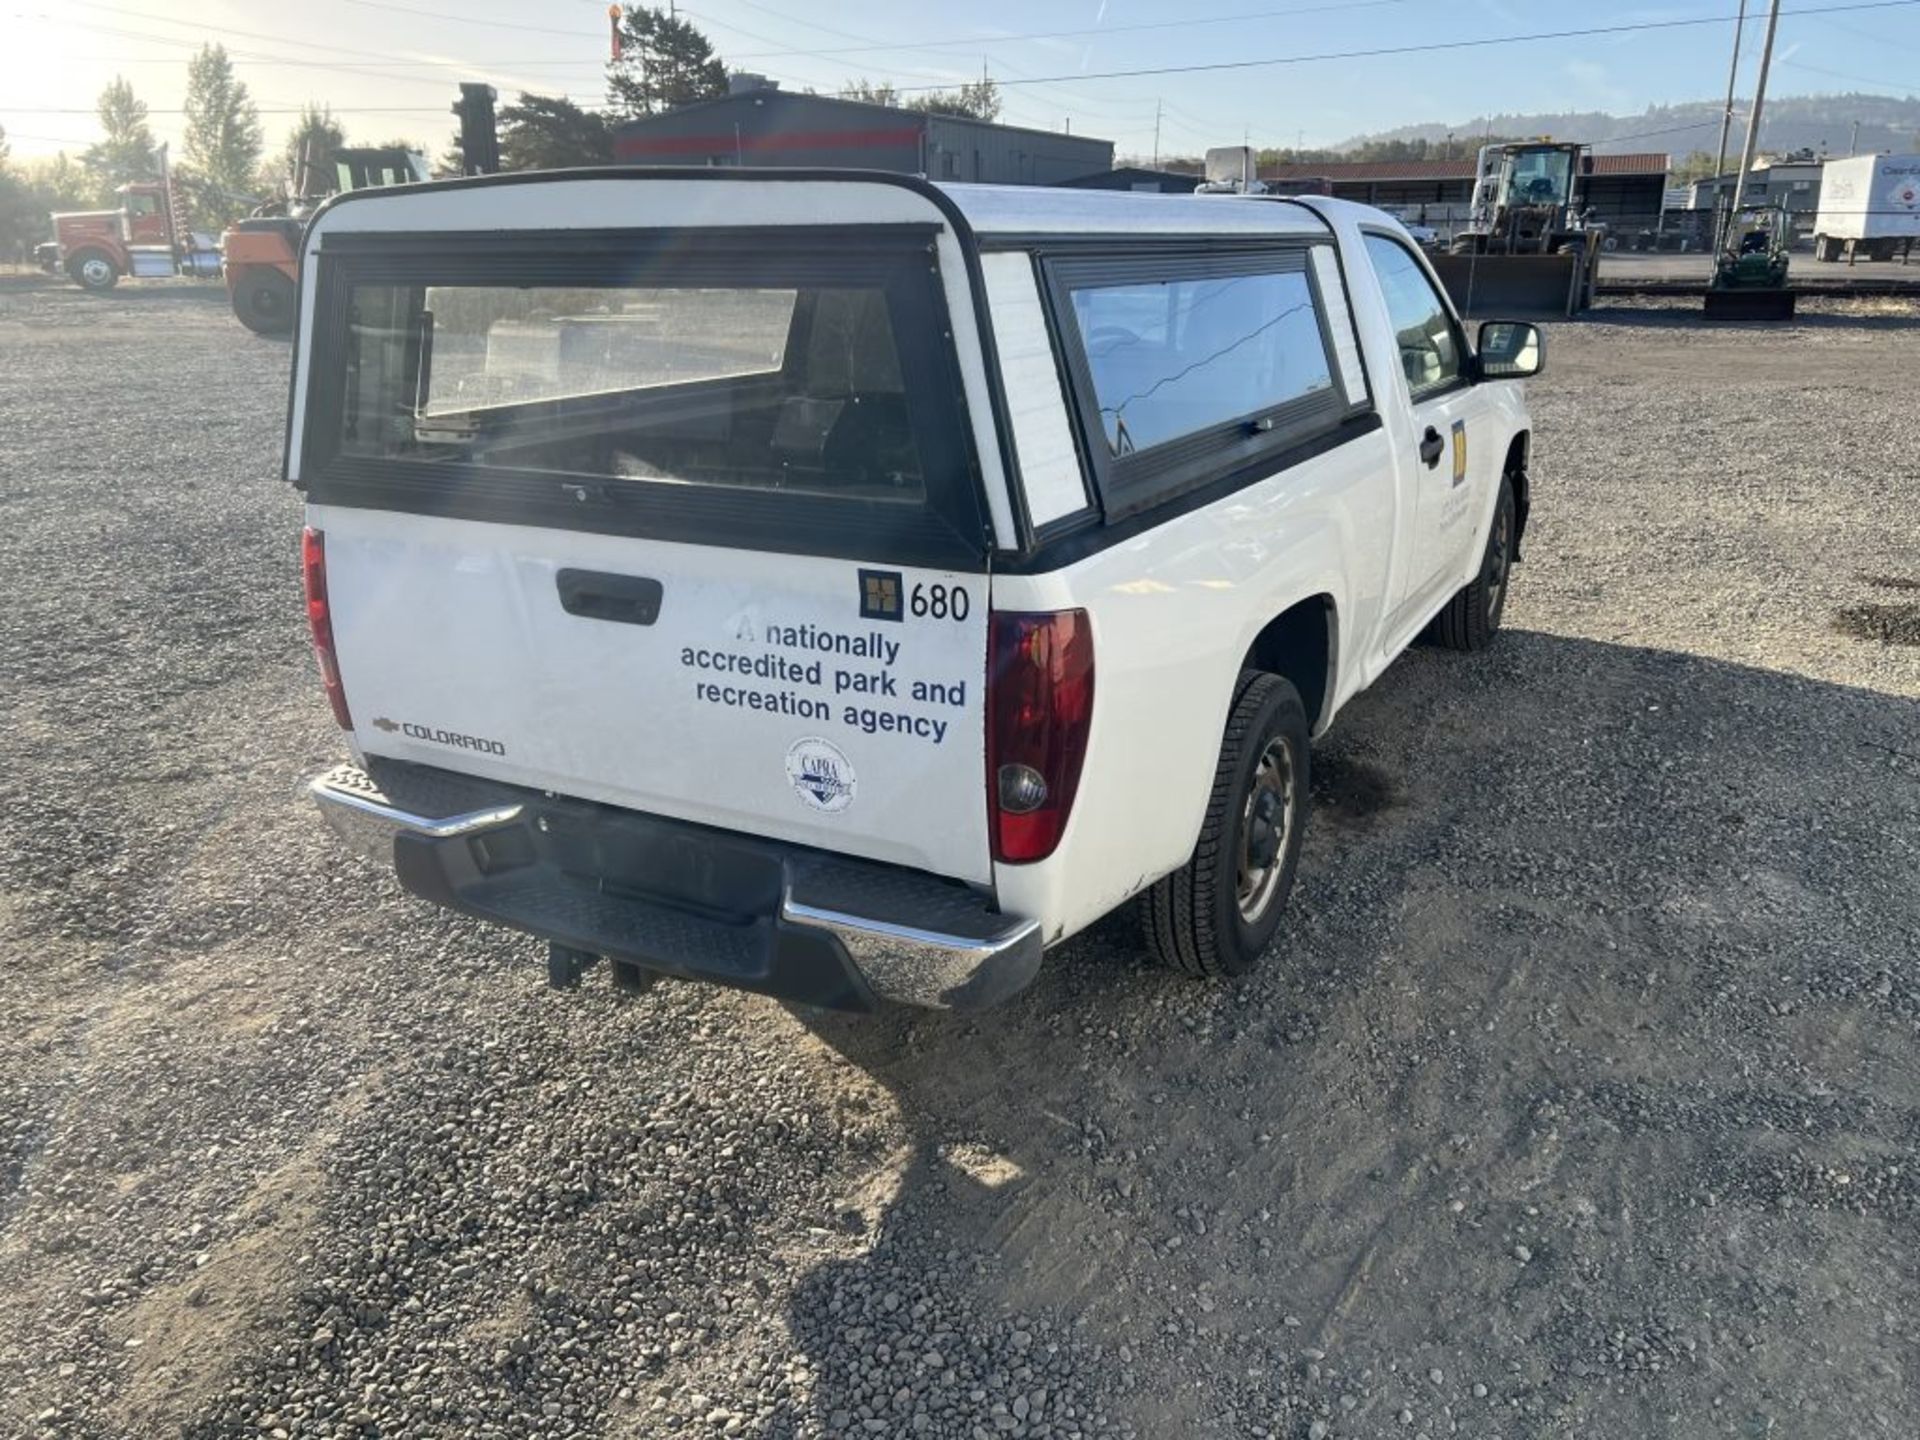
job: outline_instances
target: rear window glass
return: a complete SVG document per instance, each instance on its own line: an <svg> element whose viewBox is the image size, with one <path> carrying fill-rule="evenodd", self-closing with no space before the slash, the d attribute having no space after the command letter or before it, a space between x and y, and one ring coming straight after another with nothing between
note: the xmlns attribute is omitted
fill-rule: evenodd
<svg viewBox="0 0 1920 1440"><path fill-rule="evenodd" d="M1070 293L1108 451L1117 458L1244 417L1251 417L1333 388L1333 377L1308 274L1298 269L1251 274L1206 276L1075 287Z"/></svg>
<svg viewBox="0 0 1920 1440"><path fill-rule="evenodd" d="M888 299L881 286L635 285L355 284L347 296L337 453L341 456L704 486L793 490L875 498L920 499L925 482Z"/></svg>

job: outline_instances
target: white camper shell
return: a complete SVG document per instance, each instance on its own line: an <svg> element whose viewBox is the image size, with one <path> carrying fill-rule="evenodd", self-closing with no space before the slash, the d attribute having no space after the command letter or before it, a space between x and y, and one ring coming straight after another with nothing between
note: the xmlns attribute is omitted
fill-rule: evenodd
<svg viewBox="0 0 1920 1440"><path fill-rule="evenodd" d="M1473 649L1493 635L1527 513L1528 422L1517 378L1538 369L1542 342L1531 325L1485 327L1475 348L1415 244L1387 215L1348 203L950 185L865 172L608 170L508 176L344 194L307 231L286 473L307 499L306 579L322 675L353 760L312 785L326 815L424 898L549 938L558 980L600 955L629 983L666 972L837 1006L993 1004L1028 983L1045 949L1144 891L1149 943L1180 968L1211 974L1251 965L1276 932L1307 816L1309 741L1421 631Z"/></svg>

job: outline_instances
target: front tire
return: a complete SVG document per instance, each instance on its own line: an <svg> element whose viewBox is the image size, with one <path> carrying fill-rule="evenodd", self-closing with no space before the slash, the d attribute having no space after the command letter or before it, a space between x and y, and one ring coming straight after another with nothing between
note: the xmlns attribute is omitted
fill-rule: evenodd
<svg viewBox="0 0 1920 1440"><path fill-rule="evenodd" d="M1195 977L1238 975L1251 969L1277 933L1294 878L1310 808L1309 724L1298 690L1282 676L1260 672L1244 672L1229 717L1200 838L1188 863L1147 890L1143 910L1148 948L1164 964Z"/></svg>
<svg viewBox="0 0 1920 1440"><path fill-rule="evenodd" d="M1482 563L1474 579L1455 594L1433 622L1433 637L1440 646L1461 651L1477 651L1487 647L1500 627L1513 557L1516 510L1512 478L1503 475Z"/></svg>
<svg viewBox="0 0 1920 1440"><path fill-rule="evenodd" d="M297 291L293 282L276 269L261 268L249 271L240 277L233 290L233 306L237 317L243 325L258 334L285 334L293 328L296 309Z"/></svg>
<svg viewBox="0 0 1920 1440"><path fill-rule="evenodd" d="M67 267L70 278L82 288L94 293L103 293L114 288L120 276L119 270L109 255L96 250L84 250L69 259Z"/></svg>

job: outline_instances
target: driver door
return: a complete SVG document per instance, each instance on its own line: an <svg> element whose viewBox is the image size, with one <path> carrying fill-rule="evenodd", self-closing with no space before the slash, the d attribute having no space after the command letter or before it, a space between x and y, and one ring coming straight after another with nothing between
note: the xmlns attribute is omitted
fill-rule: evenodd
<svg viewBox="0 0 1920 1440"><path fill-rule="evenodd" d="M1389 630L1393 634L1429 614L1458 584L1479 536L1476 519L1485 513L1490 475L1495 467L1485 395L1471 383L1464 336L1446 301L1406 244L1394 236L1369 231L1363 236L1397 340L1416 453L1411 459L1413 528L1403 588Z"/></svg>

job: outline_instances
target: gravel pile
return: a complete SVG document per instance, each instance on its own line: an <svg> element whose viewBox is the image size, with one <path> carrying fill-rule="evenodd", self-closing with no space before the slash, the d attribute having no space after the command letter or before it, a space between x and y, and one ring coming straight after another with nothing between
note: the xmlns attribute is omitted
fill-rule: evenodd
<svg viewBox="0 0 1920 1440"><path fill-rule="evenodd" d="M296 497L277 478L288 352L245 334L204 286L0 295L0 1270L0 1433L64 1437L689 1436L1348 1437L1747 1435L1907 1437L1920 1406L1910 1299L1920 1288L1920 975L1920 647L1842 621L1920 585L1912 471L1914 316L1826 306L1786 331L1714 330L1625 310L1553 331L1550 375L1536 385L1536 510L1502 642L1483 658L1410 653L1316 751L1316 812L1287 939L1256 977L1216 990L1150 970L1123 915L1058 952L1029 996L974 1021L905 1012L858 1023L692 986L548 993L534 944L421 906L322 834L295 782L337 757L300 628Z"/></svg>

